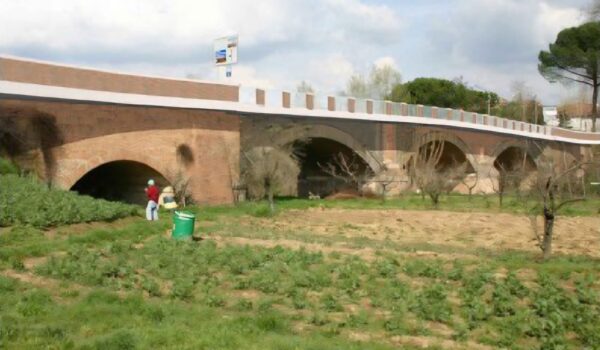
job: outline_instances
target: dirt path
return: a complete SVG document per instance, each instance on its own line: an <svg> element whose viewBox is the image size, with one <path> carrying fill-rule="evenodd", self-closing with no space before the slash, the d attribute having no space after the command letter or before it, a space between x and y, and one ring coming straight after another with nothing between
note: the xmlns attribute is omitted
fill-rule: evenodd
<svg viewBox="0 0 600 350"><path fill-rule="evenodd" d="M286 231L302 231L317 235L356 238L365 237L372 240L389 240L396 243L417 245L425 243L455 247L466 250L473 250L480 248L492 250L505 249L529 251L538 251L530 220L523 215L483 213L466 213L442 211L376 210L311 209L300 211L288 211L273 219L244 218L241 225L257 226L256 225L276 231L281 231L283 239ZM585 255L600 258L600 216L592 217L560 217L556 220L554 246L554 253Z"/></svg>

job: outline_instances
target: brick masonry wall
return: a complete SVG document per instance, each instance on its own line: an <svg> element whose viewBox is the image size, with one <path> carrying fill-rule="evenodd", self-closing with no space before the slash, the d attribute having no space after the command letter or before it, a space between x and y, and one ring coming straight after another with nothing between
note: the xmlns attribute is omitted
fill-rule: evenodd
<svg viewBox="0 0 600 350"><path fill-rule="evenodd" d="M192 149L195 160L192 166L183 172L190 176L190 189L195 200L200 203L232 203L232 182L237 182L239 175L239 116L224 112L153 108L142 108L107 105L95 105L34 101L0 100L0 107L23 108L32 108L53 115L56 119L57 126L63 135L63 144L51 150L56 162L52 182L61 187L68 189L90 170L105 163L120 160L129 160L141 162L155 169L170 181L174 181L178 171L182 168L177 163L176 149L179 144L187 144Z"/></svg>
<svg viewBox="0 0 600 350"><path fill-rule="evenodd" d="M217 84L164 78L139 76L119 73L104 72L98 70L77 68L51 64L34 62L16 59L0 58L0 79L10 81L46 85L116 92L190 98L230 101L239 101L239 87L232 85Z"/></svg>
<svg viewBox="0 0 600 350"><path fill-rule="evenodd" d="M69 188L90 170L105 163L118 160L129 160L141 162L155 169L172 182L181 168L177 163L176 149L179 144L187 144L193 151L196 162L184 173L189 175L192 194L196 201L203 203L229 203L233 201L232 184L238 181L239 175L240 148L261 145L268 139L265 135L265 127L273 123L285 126L292 126L298 137L324 137L334 139L352 147L372 165L396 161L400 170L413 149L412 138L431 132L440 132L464 151L475 170L484 176L491 176L494 158L507 146L523 144L525 139L491 133L400 124L392 124L362 121L320 120L271 116L241 116L227 112L58 102L26 100L5 100L0 100L0 107L34 109L54 116L58 127L62 134L63 144L51 150L56 162L55 171L50 174L52 182L64 188ZM580 146L544 142L541 147L571 153L576 159L582 152ZM284 141L293 142L295 134L291 134Z"/></svg>

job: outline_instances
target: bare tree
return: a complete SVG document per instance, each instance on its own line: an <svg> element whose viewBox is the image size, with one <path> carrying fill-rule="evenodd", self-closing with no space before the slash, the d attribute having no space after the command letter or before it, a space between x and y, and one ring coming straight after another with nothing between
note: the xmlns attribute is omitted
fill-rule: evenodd
<svg viewBox="0 0 600 350"><path fill-rule="evenodd" d="M298 85L296 88L296 91L300 93L313 93L315 92L312 86L309 82L302 80Z"/></svg>
<svg viewBox="0 0 600 350"><path fill-rule="evenodd" d="M190 169L193 165L195 161L195 157L192 149L187 143L181 143L175 149L176 155L177 167L171 172L172 186L174 191L175 197L182 206L185 207L192 202L192 198L190 190Z"/></svg>
<svg viewBox="0 0 600 350"><path fill-rule="evenodd" d="M375 176L377 180L375 181L381 188L381 202L384 204L388 196L389 191L398 183L398 174L389 169L385 166L382 166L380 171Z"/></svg>
<svg viewBox="0 0 600 350"><path fill-rule="evenodd" d="M551 256L552 250L552 242L554 234L554 224L557 216L562 208L572 203L580 201L586 200L585 182L581 181L581 177L584 177L584 173L598 167L598 164L579 161L574 162L569 166L559 168L555 162L550 161L545 164L543 171L540 171L536 181L533 185L528 200L533 201L533 205L530 218L535 236L539 247L543 254L543 259L547 259ZM543 230L539 230L537 219L540 214L543 218Z"/></svg>
<svg viewBox="0 0 600 350"><path fill-rule="evenodd" d="M375 174L369 167L364 165L364 161L357 155L353 153L351 156L346 155L341 152L334 155L330 161L324 164L317 163L318 167L325 173L336 179L340 180L347 184L351 185L355 187L360 196L363 196L363 187Z"/></svg>
<svg viewBox="0 0 600 350"><path fill-rule="evenodd" d="M186 207L187 205L192 203L192 198L191 193L189 189L190 180L190 176L188 175L182 170L178 170L172 177L173 181L172 185L174 192L175 198L181 203L182 207Z"/></svg>
<svg viewBox="0 0 600 350"><path fill-rule="evenodd" d="M392 90L402 82L401 74L390 64L383 64L379 65L372 65L368 78L361 74L356 74L350 77L347 83L345 94L352 97L361 98L386 99L392 92Z"/></svg>
<svg viewBox="0 0 600 350"><path fill-rule="evenodd" d="M468 198L470 202L472 199L472 194L473 190L477 187L479 180L479 173L477 172L472 173L474 174L469 174L460 178L459 181L467 188L468 192ZM460 166L463 170L466 174L466 172L468 168L468 163L466 162Z"/></svg>
<svg viewBox="0 0 600 350"><path fill-rule="evenodd" d="M246 184L248 188L249 194L255 198L262 198L267 197L269 204L270 212L274 213L275 209L274 196L284 191L286 187L296 183L300 170L298 159L294 154L292 146L281 146L279 147L256 147L248 151L243 153L244 158L248 164L243 175Z"/></svg>
<svg viewBox="0 0 600 350"><path fill-rule="evenodd" d="M454 162L445 165L441 158L444 154L445 143L439 135L435 134L430 136L423 142L414 142L413 144L417 147L409 168L411 180L419 190L423 196L428 196L431 200L433 205L437 208L441 196L445 193L450 192L462 179L465 175L466 166L458 165ZM418 147L420 145L424 146Z"/></svg>
<svg viewBox="0 0 600 350"><path fill-rule="evenodd" d="M502 164L500 164L494 168L498 171L498 175L495 182L493 179L493 169L490 169L489 178L493 180L491 182L493 192L498 196L499 206L501 209L503 206L503 201L507 188L508 171L507 171Z"/></svg>

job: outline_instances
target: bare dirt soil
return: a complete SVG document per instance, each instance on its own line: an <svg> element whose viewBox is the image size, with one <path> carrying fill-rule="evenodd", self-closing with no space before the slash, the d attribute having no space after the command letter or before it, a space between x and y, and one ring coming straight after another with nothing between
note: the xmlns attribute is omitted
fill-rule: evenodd
<svg viewBox="0 0 600 350"><path fill-rule="evenodd" d="M527 216L499 213L466 213L442 211L376 210L322 209L316 208L302 211L288 211L278 216L276 220L253 218L241 224L257 225L277 231L301 230L316 235L355 238L363 237L372 240L388 240L399 244L414 245L431 244L457 248L458 250L471 251L476 249L538 251L531 220ZM593 257L600 257L600 216L593 217L557 217L555 224L555 236L553 246L553 252L561 254L586 255ZM538 217L538 225L541 229L542 219Z"/></svg>

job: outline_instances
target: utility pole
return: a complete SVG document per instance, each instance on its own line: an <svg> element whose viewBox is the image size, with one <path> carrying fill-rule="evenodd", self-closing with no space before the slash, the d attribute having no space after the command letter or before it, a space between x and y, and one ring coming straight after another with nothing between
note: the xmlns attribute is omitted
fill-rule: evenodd
<svg viewBox="0 0 600 350"><path fill-rule="evenodd" d="M487 102L487 114L489 117L491 110L491 95L489 91L487 93L488 97Z"/></svg>
<svg viewBox="0 0 600 350"><path fill-rule="evenodd" d="M537 96L534 96L533 100L534 106L534 119L533 119L535 124L538 124L538 115L537 111L538 107L537 102Z"/></svg>

